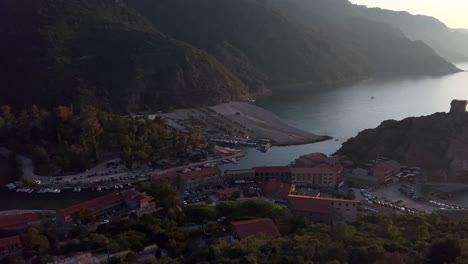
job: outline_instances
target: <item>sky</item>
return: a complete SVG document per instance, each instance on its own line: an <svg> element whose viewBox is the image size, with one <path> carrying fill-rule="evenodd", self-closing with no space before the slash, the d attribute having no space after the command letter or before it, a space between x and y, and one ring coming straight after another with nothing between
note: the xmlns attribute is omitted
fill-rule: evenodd
<svg viewBox="0 0 468 264"><path fill-rule="evenodd" d="M431 16L435 17L443 22L448 26L452 28L468 28L468 0L349 0L353 3L363 5L370 7L379 7L381 8L399 11L407 11L413 14L418 14Z"/></svg>

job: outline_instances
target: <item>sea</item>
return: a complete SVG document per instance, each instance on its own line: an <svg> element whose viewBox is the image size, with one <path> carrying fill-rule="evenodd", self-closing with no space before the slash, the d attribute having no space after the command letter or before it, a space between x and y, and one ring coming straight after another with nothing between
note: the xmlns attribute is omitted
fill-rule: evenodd
<svg viewBox="0 0 468 264"><path fill-rule="evenodd" d="M407 117L428 115L438 112L448 112L450 108L450 102L454 99L468 99L468 72L461 72L454 74L439 76L399 77L373 79L359 82L355 84L332 88L316 88L308 85L283 92L276 92L273 96L264 97L256 101L255 104L272 112L291 125L318 135L327 135L333 137L332 140L316 143L296 146L274 147L265 153L251 148L242 148L246 155L237 165L229 164L221 166L221 170L245 169L257 166L288 165L299 156L314 152L321 152L327 154L332 154L340 148L343 142L356 135L362 130L376 127L383 121L391 119L400 120ZM468 62L455 64L461 69L468 71Z"/></svg>

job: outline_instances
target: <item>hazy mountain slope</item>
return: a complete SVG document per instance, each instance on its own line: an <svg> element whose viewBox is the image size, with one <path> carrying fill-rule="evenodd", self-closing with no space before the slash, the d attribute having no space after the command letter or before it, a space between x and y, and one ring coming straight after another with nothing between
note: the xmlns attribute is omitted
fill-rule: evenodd
<svg viewBox="0 0 468 264"><path fill-rule="evenodd" d="M2 0L0 4L0 34L5 41L0 41L0 103L15 104L35 103L45 105L50 105L74 103L76 107L87 104L95 105L107 110L125 112L133 110L158 109L218 103L227 100L244 98L247 93L247 87L218 61L202 51L168 37L156 30L146 19L114 0Z"/></svg>
<svg viewBox="0 0 468 264"><path fill-rule="evenodd" d="M371 8L369 9L361 6L357 8L363 16L369 19L386 23L399 29L409 38L413 40L422 40L430 46L440 55L448 60L453 62L468 61L468 35L463 33L463 31L455 31L449 28L443 23L435 18L427 16L415 15L405 12L398 12L376 8Z"/></svg>
<svg viewBox="0 0 468 264"><path fill-rule="evenodd" d="M261 90L264 83L275 86L282 84L297 83L311 81L321 84L326 83L340 83L368 77L369 68L363 60L360 55L337 42L331 41L318 32L306 32L274 11L267 5L268 1L242 0L233 1L229 0L127 0L128 4L140 12L153 22L155 26L163 32L176 38L189 43L210 53L255 90Z"/></svg>
<svg viewBox="0 0 468 264"><path fill-rule="evenodd" d="M374 75L417 74L445 74L460 71L438 55L428 46L420 41L411 41L399 30L383 23L371 20L362 15L363 11L346 0L273 0L276 9L287 16L306 27L323 32L326 36L339 42L362 55L371 67Z"/></svg>

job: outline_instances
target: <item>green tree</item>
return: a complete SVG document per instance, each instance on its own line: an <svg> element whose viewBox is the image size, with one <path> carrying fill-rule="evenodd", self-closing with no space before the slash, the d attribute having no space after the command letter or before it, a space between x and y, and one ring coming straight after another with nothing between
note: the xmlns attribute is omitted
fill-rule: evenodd
<svg viewBox="0 0 468 264"><path fill-rule="evenodd" d="M194 148L200 144L202 137L203 133L203 129L199 126L192 126L189 133L188 143Z"/></svg>
<svg viewBox="0 0 468 264"><path fill-rule="evenodd" d="M96 216L93 210L89 209L83 209L73 215L74 220L83 224L84 225L86 225L92 223L96 221Z"/></svg>
<svg viewBox="0 0 468 264"><path fill-rule="evenodd" d="M154 197L157 202L166 210L168 210L173 207L177 205L178 201L177 199L179 192L176 187L167 181L163 181L156 185L153 185L149 193L150 194Z"/></svg>
<svg viewBox="0 0 468 264"><path fill-rule="evenodd" d="M382 220L381 224L378 225L378 231L377 229L378 234L382 237L391 239L399 235L398 232L398 228L397 228L393 225L393 221L389 218L386 218Z"/></svg>
<svg viewBox="0 0 468 264"><path fill-rule="evenodd" d="M4 125L7 130L9 130L13 129L16 119L14 113L13 115L12 109L10 106L6 105L2 105L1 107L0 105L0 118L1 116L4 122Z"/></svg>
<svg viewBox="0 0 468 264"><path fill-rule="evenodd" d="M406 222L404 230L404 234L408 240L414 242L427 239L429 236L429 229L428 231L429 226L425 221L425 219L421 216L413 216Z"/></svg>
<svg viewBox="0 0 468 264"><path fill-rule="evenodd" d="M109 239L104 235L100 234L92 233L89 238L93 249L101 249L106 248L109 242Z"/></svg>
<svg viewBox="0 0 468 264"><path fill-rule="evenodd" d="M438 239L433 242L431 246L427 255L427 263L430 264L449 263L453 263L461 254L461 247L459 241L455 239L451 238L446 238L442 239Z"/></svg>
<svg viewBox="0 0 468 264"><path fill-rule="evenodd" d="M27 232L27 233L23 235L23 237L22 241L24 242L26 250L34 254L43 254L49 251L50 249L50 243L48 239L38 228L34 227L30 227Z"/></svg>
<svg viewBox="0 0 468 264"><path fill-rule="evenodd" d="M216 220L218 216L218 212L217 211L214 207L206 205L198 204L193 204L195 205L191 205L184 207L184 213L185 213L188 220L200 224L202 224L208 221L214 221Z"/></svg>

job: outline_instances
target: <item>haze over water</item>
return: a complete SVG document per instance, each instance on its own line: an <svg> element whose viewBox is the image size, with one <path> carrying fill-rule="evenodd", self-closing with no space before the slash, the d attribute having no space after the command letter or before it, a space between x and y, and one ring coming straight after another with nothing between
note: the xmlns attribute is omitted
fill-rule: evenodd
<svg viewBox="0 0 468 264"><path fill-rule="evenodd" d="M370 80L342 87L297 92L277 93L270 97L259 99L256 104L271 111L287 122L297 127L316 134L333 136L334 140L306 145L282 147L274 147L266 154L253 149L245 149L249 153L236 165L224 165L221 169L243 169L255 166L276 165L287 165L297 157L301 155L313 152L322 152L330 155L340 148L341 144L361 131L368 128L376 128L382 121L390 119L400 120L406 117L428 115L438 112L448 112L450 108L450 102L454 99L468 99L468 72L462 72L455 74L438 77L413 77L378 79ZM456 64L460 69L468 70L468 63Z"/></svg>

